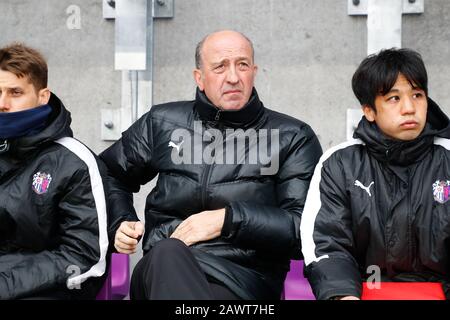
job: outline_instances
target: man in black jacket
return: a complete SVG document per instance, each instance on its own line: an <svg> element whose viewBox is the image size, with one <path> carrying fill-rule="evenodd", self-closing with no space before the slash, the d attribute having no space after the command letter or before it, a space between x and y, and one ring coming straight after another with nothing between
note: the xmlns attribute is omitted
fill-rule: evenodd
<svg viewBox="0 0 450 320"><path fill-rule="evenodd" d="M70 115L61 102L47 87L47 64L41 54L35 50L20 44L14 44L0 49L0 299L47 299L94 298L101 285L106 266L106 252L108 247L106 203L100 169L95 157L84 145L72 138L71 121Z"/></svg>
<svg viewBox="0 0 450 320"><path fill-rule="evenodd" d="M244 35L233 31L220 31L207 36L197 45L194 77L198 87L195 100L169 103L156 106L123 133L122 138L100 155L109 168L111 176L110 211L110 232L118 252L133 253L144 229L133 208L132 193L159 174L156 186L147 197L143 243L144 256L134 270L131 283L131 299L279 299L291 258L300 258L299 225L308 186L315 165L321 154L321 147L315 134L307 124L264 107L253 86L257 68L254 62L252 43Z"/></svg>
<svg viewBox="0 0 450 320"><path fill-rule="evenodd" d="M383 282L434 282L442 286L449 297L450 251L450 134L449 119L428 96L427 73L419 53L406 49L389 49L368 57L361 64L354 74L352 82L354 92L362 106L364 115L354 134L355 139L333 148L324 154L316 168L308 194L301 225L302 247L306 266L305 270L317 299L360 299L364 280L371 281L365 284L367 289L377 290Z"/></svg>

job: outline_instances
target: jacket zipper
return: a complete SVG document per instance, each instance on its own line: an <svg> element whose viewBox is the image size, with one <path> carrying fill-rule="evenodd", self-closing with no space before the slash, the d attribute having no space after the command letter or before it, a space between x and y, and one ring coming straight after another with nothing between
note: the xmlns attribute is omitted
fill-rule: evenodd
<svg viewBox="0 0 450 320"><path fill-rule="evenodd" d="M206 209L207 194L207 188L211 173L213 164L207 164L205 170L204 175L202 181L202 208L205 209Z"/></svg>
<svg viewBox="0 0 450 320"><path fill-rule="evenodd" d="M408 260L409 258L410 265L414 267L413 261L414 257L413 256L415 252L415 248L414 241L412 233L412 218L413 220L412 211L411 196L410 192L411 186L411 180L410 175L411 177L411 172L408 168L408 190L407 188L408 196L407 194L408 199L407 203L408 203L407 219L408 225L408 234L409 240L408 238L409 250L409 255Z"/></svg>
<svg viewBox="0 0 450 320"><path fill-rule="evenodd" d="M215 116L215 120L216 122L219 121L220 117L220 114L221 110L219 109L216 114Z"/></svg>
<svg viewBox="0 0 450 320"><path fill-rule="evenodd" d="M206 165L206 166L202 181L202 208L204 209L206 208L207 198L207 189L212 171L212 168L214 164L214 160L213 163L211 164ZM218 120L219 122L221 110L219 109L216 114L214 118L216 124L217 124ZM214 156L213 161L215 158L216 154L214 152Z"/></svg>

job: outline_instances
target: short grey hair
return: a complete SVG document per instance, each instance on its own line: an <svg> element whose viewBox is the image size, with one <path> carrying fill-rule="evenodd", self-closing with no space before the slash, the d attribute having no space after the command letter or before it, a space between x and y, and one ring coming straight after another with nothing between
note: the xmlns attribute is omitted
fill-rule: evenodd
<svg viewBox="0 0 450 320"><path fill-rule="evenodd" d="M204 43L209 36L214 33L209 33L211 34L208 34L199 42L198 43L195 50L195 65L197 69L200 69L202 66L202 59L201 54L203 47ZM246 39L250 45L252 52L252 59L254 63L254 47L252 42L247 36L240 32L235 31Z"/></svg>

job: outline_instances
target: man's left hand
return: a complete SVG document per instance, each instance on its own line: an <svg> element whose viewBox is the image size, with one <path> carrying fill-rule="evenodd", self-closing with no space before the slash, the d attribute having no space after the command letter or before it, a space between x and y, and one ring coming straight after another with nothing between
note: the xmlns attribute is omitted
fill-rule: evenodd
<svg viewBox="0 0 450 320"><path fill-rule="evenodd" d="M225 208L216 210L204 211L197 214L193 214L182 222L175 230L171 236L171 238L175 238L181 240L188 246L192 245L199 242L217 238L221 233L223 227L225 215Z"/></svg>

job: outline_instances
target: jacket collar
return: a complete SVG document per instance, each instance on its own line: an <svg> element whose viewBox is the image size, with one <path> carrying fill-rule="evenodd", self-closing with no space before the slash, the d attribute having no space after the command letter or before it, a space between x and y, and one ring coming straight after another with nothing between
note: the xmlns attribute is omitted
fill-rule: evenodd
<svg viewBox="0 0 450 320"><path fill-rule="evenodd" d="M222 110L212 104L203 91L198 88L197 87L195 104L195 108L200 117L200 119L207 122L211 122L233 128L240 128L244 129L256 126L259 123L264 119L263 118L265 108L259 98L255 88L253 88L252 93L249 100L245 106L238 110Z"/></svg>
<svg viewBox="0 0 450 320"><path fill-rule="evenodd" d="M57 96L52 93L48 104L51 106L52 110L51 114L49 115L48 124L42 131L34 135L12 139L7 139L0 142L0 178L7 172L19 168L23 162L28 160L33 153L40 150L45 145L63 137L72 137L73 135L70 126L71 120L70 113L64 106Z"/></svg>
<svg viewBox="0 0 450 320"><path fill-rule="evenodd" d="M416 139L409 141L405 141L395 140L384 135L374 122L370 122L364 117L363 117L354 133L353 137L358 138L364 141L370 153L379 161L394 165L405 166L420 161L425 157L432 146L435 137L450 138L450 128L449 119L432 99L428 98L427 124L421 134Z"/></svg>

